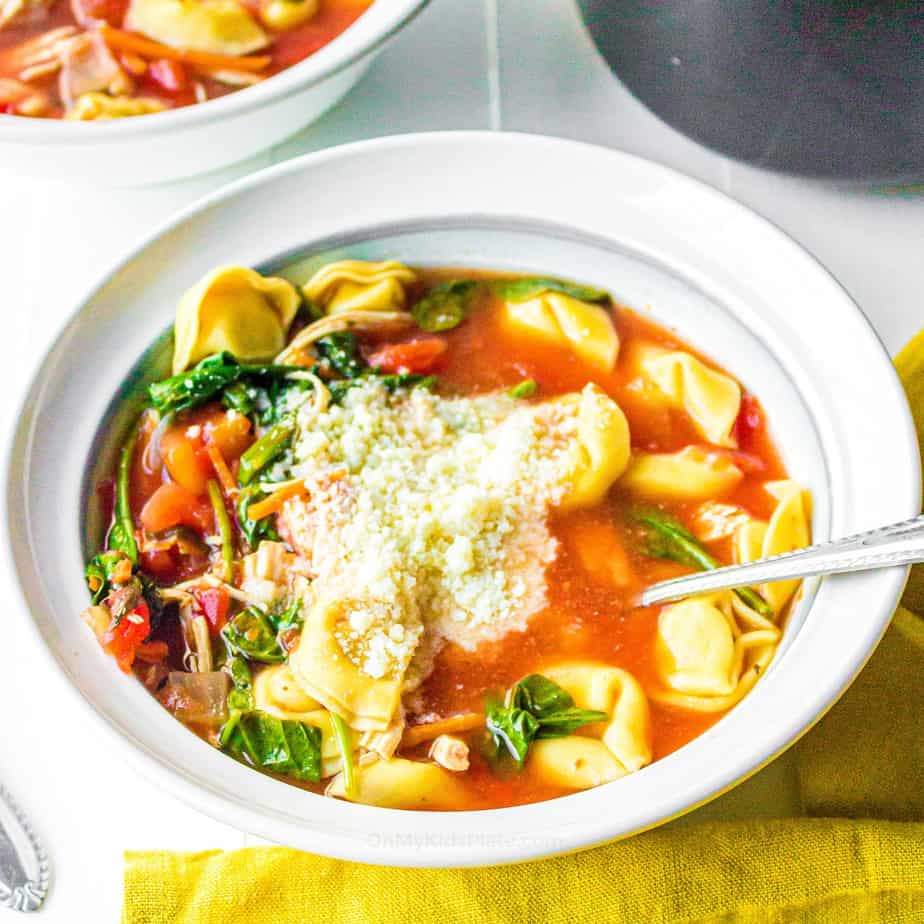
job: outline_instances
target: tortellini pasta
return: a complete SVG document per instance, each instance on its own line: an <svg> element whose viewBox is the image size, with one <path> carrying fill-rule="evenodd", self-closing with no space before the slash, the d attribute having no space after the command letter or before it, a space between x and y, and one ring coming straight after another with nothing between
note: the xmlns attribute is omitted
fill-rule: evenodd
<svg viewBox="0 0 924 924"><path fill-rule="evenodd" d="M339 714L350 727L360 731L384 731L389 728L398 709L402 688L402 677L373 678L363 671L346 656L337 638L348 618L349 601L333 601L321 600L309 607L298 648L290 655L289 664L296 679L305 691L328 709Z"/></svg>
<svg viewBox="0 0 924 924"><path fill-rule="evenodd" d="M617 779L650 763L652 758L650 715L647 699L641 687L631 674L619 668L586 662L571 662L547 669L544 674L572 695L577 708L602 711L609 715L609 721L583 727L571 736L536 741L532 746L528 762L529 773L544 783L567 789L586 789Z"/></svg>
<svg viewBox="0 0 924 924"><path fill-rule="evenodd" d="M529 772L543 782L565 789L588 789L624 777L628 773L602 741L577 735L569 737L539 740L532 745L529 761Z"/></svg>
<svg viewBox="0 0 924 924"><path fill-rule="evenodd" d="M244 5L233 0L131 0L125 19L125 27L173 47L218 54L237 56L246 55L263 48L269 44L269 38Z"/></svg>
<svg viewBox="0 0 924 924"><path fill-rule="evenodd" d="M621 480L621 485L631 492L645 497L683 501L703 500L722 496L733 490L743 477L743 473L727 456L717 452L712 453L695 446L689 446L675 453L641 453L633 458Z"/></svg>
<svg viewBox="0 0 924 924"><path fill-rule="evenodd" d="M320 269L302 288L302 293L311 304L329 314L338 314L355 311L394 311L403 309L406 302L406 286L413 284L417 278L413 270L396 261L390 261L377 263L353 260L346 260L329 264Z"/></svg>
<svg viewBox="0 0 924 924"><path fill-rule="evenodd" d="M566 510L593 505L601 500L612 485L625 471L630 455L630 437L628 423L620 407L597 386L589 384L579 393L573 393L538 406L537 413L545 417L551 427L559 426L561 420L571 418L569 425L563 428L568 433L569 443L564 452L566 461L564 474L565 490L558 505L560 509Z"/></svg>
<svg viewBox="0 0 924 924"><path fill-rule="evenodd" d="M264 667L257 675L254 681L254 701L256 709L283 719L298 721L318 727L321 731L321 777L326 778L338 773L342 766L342 761L338 743L332 727L330 712L303 690L286 664ZM357 733L347 730L354 750L359 743Z"/></svg>
<svg viewBox="0 0 924 924"><path fill-rule="evenodd" d="M733 591L724 591L690 598L666 607L660 612L655 647L655 657L660 683L650 691L652 698L660 702L700 712L724 711L740 700L754 685L772 658L781 633L774 622L746 606Z"/></svg>
<svg viewBox="0 0 924 924"><path fill-rule="evenodd" d="M733 447L737 444L732 433L741 406L741 389L737 382L726 375L711 368L695 357L685 351L670 351L655 347L649 347L641 352L640 364L645 375L669 398L672 405L686 412L697 429L710 443L725 447Z"/></svg>
<svg viewBox="0 0 924 924"><path fill-rule="evenodd" d="M506 321L510 326L522 328L549 341L560 343L572 351L587 363L604 372L610 372L615 365L619 348L619 340L608 311L600 306L590 304L560 293L548 291L536 297L520 302L508 302L505 306Z"/></svg>
<svg viewBox="0 0 924 924"><path fill-rule="evenodd" d="M294 287L284 279L262 276L250 268L227 266L212 271L184 294L178 306L174 330L175 342L172 373L177 374L207 356L226 350L242 361L262 361L274 357L284 346L288 330L299 307L300 299Z"/></svg>
<svg viewBox="0 0 924 924"><path fill-rule="evenodd" d="M256 707L284 719L294 719L299 720L306 714L313 713L323 708L317 700L307 694L298 682L287 664L279 664L263 668L257 675L254 681L254 695Z"/></svg>
<svg viewBox="0 0 924 924"><path fill-rule="evenodd" d="M740 657L735 648L733 619L724 601L713 597L695 597L665 608L660 615L657 639L657 655L662 676L669 687L680 692L704 696L728 695L732 691L737 681Z"/></svg>
<svg viewBox="0 0 924 924"><path fill-rule="evenodd" d="M270 29L283 30L291 29L313 18L319 10L320 0L270 0L260 6L260 18Z"/></svg>
<svg viewBox="0 0 924 924"><path fill-rule="evenodd" d="M342 773L332 780L326 791L328 795L350 798L355 802L387 808L406 809L453 809L463 803L465 791L455 774L433 763L408 760L403 758L393 758L389 760L376 760L357 767L355 771L355 790L351 797L347 796Z"/></svg>
<svg viewBox="0 0 924 924"><path fill-rule="evenodd" d="M805 547L810 543L810 502L808 494L795 481L785 480L765 483L764 487L778 502L769 523L755 520L742 524L736 534L736 557L739 562L751 561L758 558L781 554ZM776 613L780 613L795 593L800 583L797 579L760 585L759 592Z"/></svg>
<svg viewBox="0 0 924 924"><path fill-rule="evenodd" d="M651 733L649 707L643 690L632 674L620 668L584 662L561 664L547 670L545 675L571 694L578 709L597 710L610 714L610 721L601 728L589 725L580 731L585 735L596 732L625 772L634 772L652 761Z"/></svg>

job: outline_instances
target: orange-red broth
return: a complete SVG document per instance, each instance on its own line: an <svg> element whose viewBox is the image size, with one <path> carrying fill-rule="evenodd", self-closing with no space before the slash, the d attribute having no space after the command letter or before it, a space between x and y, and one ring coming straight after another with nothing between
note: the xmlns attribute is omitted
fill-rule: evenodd
<svg viewBox="0 0 924 924"><path fill-rule="evenodd" d="M636 547L623 516L632 503L616 486L597 507L551 517L551 532L560 541L557 558L548 569L548 606L533 617L527 630L469 652L452 645L443 648L414 702L419 714L446 716L482 710L487 697L498 694L522 677L561 660L583 658L627 669L646 687L655 681L653 654L658 608L632 609L626 604L644 584L686 572L683 566L646 557ZM449 346L439 370L440 389L469 395L511 386L531 377L540 385L535 401L582 388L589 381L595 382L618 402L629 420L633 450L668 451L703 442L684 413L666 407L632 383L631 352L642 342L694 351L673 334L629 309L615 307L612 319L620 337L620 358L612 374L602 374L572 353L539 339L513 333L501 323L502 304L486 290L467 321L443 335ZM458 809L485 809L540 801L566 792L539 782L528 773L501 772L484 757L484 732L470 732L471 770L458 776L466 787L467 801ZM747 453L744 478L727 500L764 519L772 514L772 502L761 485L786 475L769 435L758 402L749 394L746 399L752 421L741 449ZM675 751L715 723L722 714L700 714L651 703L654 759ZM170 480L165 468L150 472L145 463L145 441L154 427L144 421L133 469L132 504L137 516L155 488ZM156 636L171 643L171 660L179 667L182 643L174 627L166 626ZM688 524L696 505L665 502L658 505ZM195 412L179 426L219 419L223 412L216 406ZM178 580L203 567L199 561L156 576ZM709 544L710 551L722 561L732 561L729 539ZM432 270L423 274L422 288L460 274ZM425 757L426 744L403 752L410 757ZM381 345L370 339L363 344L370 351ZM135 668L142 677L150 668L142 663ZM490 277L465 270L466 277Z"/></svg>

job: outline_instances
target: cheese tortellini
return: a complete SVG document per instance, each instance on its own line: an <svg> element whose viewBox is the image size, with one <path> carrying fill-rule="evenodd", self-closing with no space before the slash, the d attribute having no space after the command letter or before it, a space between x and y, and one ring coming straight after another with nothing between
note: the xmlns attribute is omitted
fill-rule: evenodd
<svg viewBox="0 0 924 924"><path fill-rule="evenodd" d="M716 452L708 452L696 446L688 446L678 452L670 453L640 453L633 458L620 483L631 492L647 498L692 501L720 497L732 491L742 479L743 473L728 457Z"/></svg>
<svg viewBox="0 0 924 924"><path fill-rule="evenodd" d="M751 689L771 660L781 633L773 621L752 610L732 590L718 593L694 597L666 607L660 612L655 647L655 658L661 683L649 692L656 701L700 712L724 711L736 703Z"/></svg>
<svg viewBox="0 0 924 924"><path fill-rule="evenodd" d="M417 279L416 272L398 262L390 261L377 263L354 260L345 260L323 266L302 288L302 293L310 303L327 314L333 315L356 311L378 311L391 312L403 309L406 302L406 286L413 284Z"/></svg>
<svg viewBox="0 0 924 924"><path fill-rule="evenodd" d="M284 30L291 29L313 18L318 12L320 5L320 0L271 0L260 5L260 18L270 28L276 30Z"/></svg>
<svg viewBox="0 0 924 924"><path fill-rule="evenodd" d="M644 375L668 397L672 405L686 412L697 429L710 443L725 447L733 447L737 444L732 434L741 406L741 389L737 382L726 375L711 368L695 357L685 351L670 351L651 346L641 351L640 362Z"/></svg>
<svg viewBox="0 0 924 924"><path fill-rule="evenodd" d="M345 600L331 601L321 600L309 607L299 645L289 658L292 673L302 688L326 708L339 714L350 727L360 731L384 731L389 728L398 709L403 685L401 676L374 678L362 670L344 652L338 640L349 628L349 612L353 601Z"/></svg>
<svg viewBox="0 0 924 924"><path fill-rule="evenodd" d="M242 361L261 361L271 359L285 346L286 335L300 304L300 299L294 287L284 279L262 276L250 268L227 266L212 271L184 294L177 309L174 331L175 342L172 373L177 374L209 355L226 350Z"/></svg>
<svg viewBox="0 0 924 924"><path fill-rule="evenodd" d="M810 543L810 518L811 512L809 495L795 481L786 480L766 483L763 488L777 500L777 505L768 523L754 519L739 526L736 536L736 557L739 562L751 561L758 558L781 554L805 547ZM760 585L759 592L776 613L780 613L795 593L800 583L797 579Z"/></svg>
<svg viewBox="0 0 924 924"><path fill-rule="evenodd" d="M600 501L612 485L625 471L630 455L630 435L627 421L620 407L597 386L589 384L579 393L572 393L537 406L537 413L548 421L550 427L561 427L563 432L567 432L569 443L563 451L566 460L564 476L565 489L558 506L563 510L590 506Z"/></svg>
<svg viewBox="0 0 924 924"><path fill-rule="evenodd" d="M330 712L323 708L320 703L305 692L287 664L266 666L256 676L253 683L254 703L256 709L281 719L299 721L319 728L321 732L321 778L331 777L342 769L342 761L338 744L332 726ZM360 745L359 735L348 729L348 734L354 750Z"/></svg>
<svg viewBox="0 0 924 924"><path fill-rule="evenodd" d="M254 679L254 697L257 708L275 715L280 718L301 720L304 715L311 714L323 708L318 701L306 693L298 682L287 664L278 664L263 668Z"/></svg>
<svg viewBox="0 0 924 924"><path fill-rule="evenodd" d="M520 302L506 302L505 317L508 325L524 329L549 341L560 343L589 364L604 372L614 369L619 349L619 340L608 311L600 306L583 302L562 293L547 291L536 297Z"/></svg>
<svg viewBox="0 0 924 924"><path fill-rule="evenodd" d="M650 763L653 755L649 706L643 689L630 673L619 668L585 662L573 662L551 667L544 674L572 695L577 708L602 711L610 716L609 721L585 727L569 737L539 740L533 744L529 759L530 772L546 783L564 788L586 789L633 772Z"/></svg>
<svg viewBox="0 0 924 924"><path fill-rule="evenodd" d="M131 0L125 19L125 28L140 33L172 47L233 56L247 55L269 45L268 36L244 6L236 0Z"/></svg>
<svg viewBox="0 0 924 924"><path fill-rule="evenodd" d="M351 797L347 795L342 774L334 778L326 790L326 794L350 799L355 802L387 808L404 809L455 809L463 802L465 790L454 773L435 764L401 758L393 758L389 760L376 760L357 767L355 771L355 790Z"/></svg>

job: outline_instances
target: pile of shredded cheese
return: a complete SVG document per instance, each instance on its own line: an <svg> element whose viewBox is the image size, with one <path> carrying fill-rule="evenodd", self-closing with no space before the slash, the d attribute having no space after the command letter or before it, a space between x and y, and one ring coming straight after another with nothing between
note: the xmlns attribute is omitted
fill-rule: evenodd
<svg viewBox="0 0 924 924"><path fill-rule="evenodd" d="M468 648L518 629L545 603L545 567L555 557L556 544L546 525L548 509L561 497L563 476L561 454L562 434L556 431L554 416L503 394L444 399L422 388L391 393L372 379L348 391L343 403L319 412L309 397L296 413L297 428L287 469L308 486L308 497L288 501L281 519L283 531L314 572L313 595L358 601L335 634L348 658L372 678L403 676L419 647L407 684L427 671L422 656L445 638Z"/></svg>

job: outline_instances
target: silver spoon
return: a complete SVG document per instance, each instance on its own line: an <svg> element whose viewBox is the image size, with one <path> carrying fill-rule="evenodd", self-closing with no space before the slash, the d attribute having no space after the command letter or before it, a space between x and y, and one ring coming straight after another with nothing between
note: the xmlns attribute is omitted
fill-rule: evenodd
<svg viewBox="0 0 924 924"><path fill-rule="evenodd" d="M903 522L779 555L659 582L649 586L636 599L636 605L646 606L673 601L695 594L744 587L762 583L815 576L868 570L906 565L924 561L924 515Z"/></svg>
<svg viewBox="0 0 924 924"><path fill-rule="evenodd" d="M0 907L24 912L37 911L46 897L49 881L49 865L46 853L22 811L4 787L0 784Z"/></svg>

